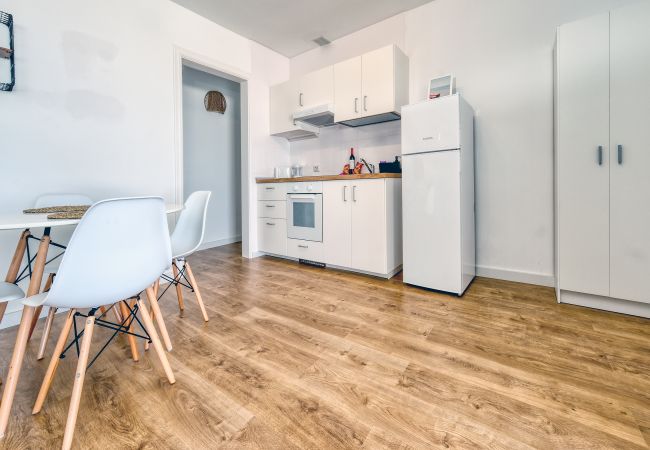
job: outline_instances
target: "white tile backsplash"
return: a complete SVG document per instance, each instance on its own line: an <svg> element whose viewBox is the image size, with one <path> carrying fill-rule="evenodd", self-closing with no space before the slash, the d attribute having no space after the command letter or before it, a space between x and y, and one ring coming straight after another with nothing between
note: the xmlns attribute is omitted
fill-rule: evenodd
<svg viewBox="0 0 650 450"><path fill-rule="evenodd" d="M339 174L342 170L344 165L348 163L350 148L354 147L357 161L364 157L368 163L375 164L376 171L379 171L379 161L393 161L395 156L400 155L401 151L401 121L394 121L385 123L356 128L352 128L338 125L321 129L320 137L314 139L292 142L290 146L291 165L299 164L304 166L304 175L313 175L313 166L318 165L320 169L319 174L324 175Z"/></svg>

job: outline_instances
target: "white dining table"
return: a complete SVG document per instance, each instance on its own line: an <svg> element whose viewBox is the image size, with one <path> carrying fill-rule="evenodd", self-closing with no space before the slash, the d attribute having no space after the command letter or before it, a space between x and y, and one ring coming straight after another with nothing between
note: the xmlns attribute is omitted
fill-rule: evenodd
<svg viewBox="0 0 650 450"><path fill-rule="evenodd" d="M52 228L77 225L82 219L48 219L46 214L27 214L22 212L0 213L0 231L7 230L23 230L19 239L5 279L6 282L15 283L17 279L28 245L28 240L34 238L31 234L31 229L43 228L43 236L35 239L40 241L37 252L33 260L29 285L26 293L26 297L38 294L40 291L49 248L51 243L50 234ZM4 437L6 430L27 344L32 330L40 314L40 309L24 305L12 356L6 378L0 408L0 438ZM173 204L166 204L167 215L183 210L183 205ZM0 321L1 321L8 303L3 301L0 305Z"/></svg>

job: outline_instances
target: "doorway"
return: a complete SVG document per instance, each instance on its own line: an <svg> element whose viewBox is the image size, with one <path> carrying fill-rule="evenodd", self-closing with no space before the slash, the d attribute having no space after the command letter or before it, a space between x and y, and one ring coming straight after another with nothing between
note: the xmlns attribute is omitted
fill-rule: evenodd
<svg viewBox="0 0 650 450"><path fill-rule="evenodd" d="M242 241L242 156L241 90L240 83L184 64L182 68L182 119L183 137L182 182L183 202L194 191L205 190L213 192L208 208L203 248L210 248ZM224 112L209 111L205 103L205 98L208 92L217 92L223 95L226 107Z"/></svg>

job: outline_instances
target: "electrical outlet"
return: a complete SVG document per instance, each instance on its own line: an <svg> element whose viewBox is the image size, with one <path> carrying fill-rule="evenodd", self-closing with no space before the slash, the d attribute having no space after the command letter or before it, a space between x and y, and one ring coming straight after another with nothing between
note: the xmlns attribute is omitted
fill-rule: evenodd
<svg viewBox="0 0 650 450"><path fill-rule="evenodd" d="M313 168L313 172L315 173L319 173L320 171L319 165L314 165Z"/></svg>

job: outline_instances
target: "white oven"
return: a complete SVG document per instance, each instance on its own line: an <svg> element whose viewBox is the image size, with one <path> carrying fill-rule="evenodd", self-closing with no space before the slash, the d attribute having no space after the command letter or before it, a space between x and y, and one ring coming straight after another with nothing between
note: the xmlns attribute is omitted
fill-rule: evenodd
<svg viewBox="0 0 650 450"><path fill-rule="evenodd" d="M287 197L287 238L322 242L323 232L322 182L298 182L289 186Z"/></svg>

